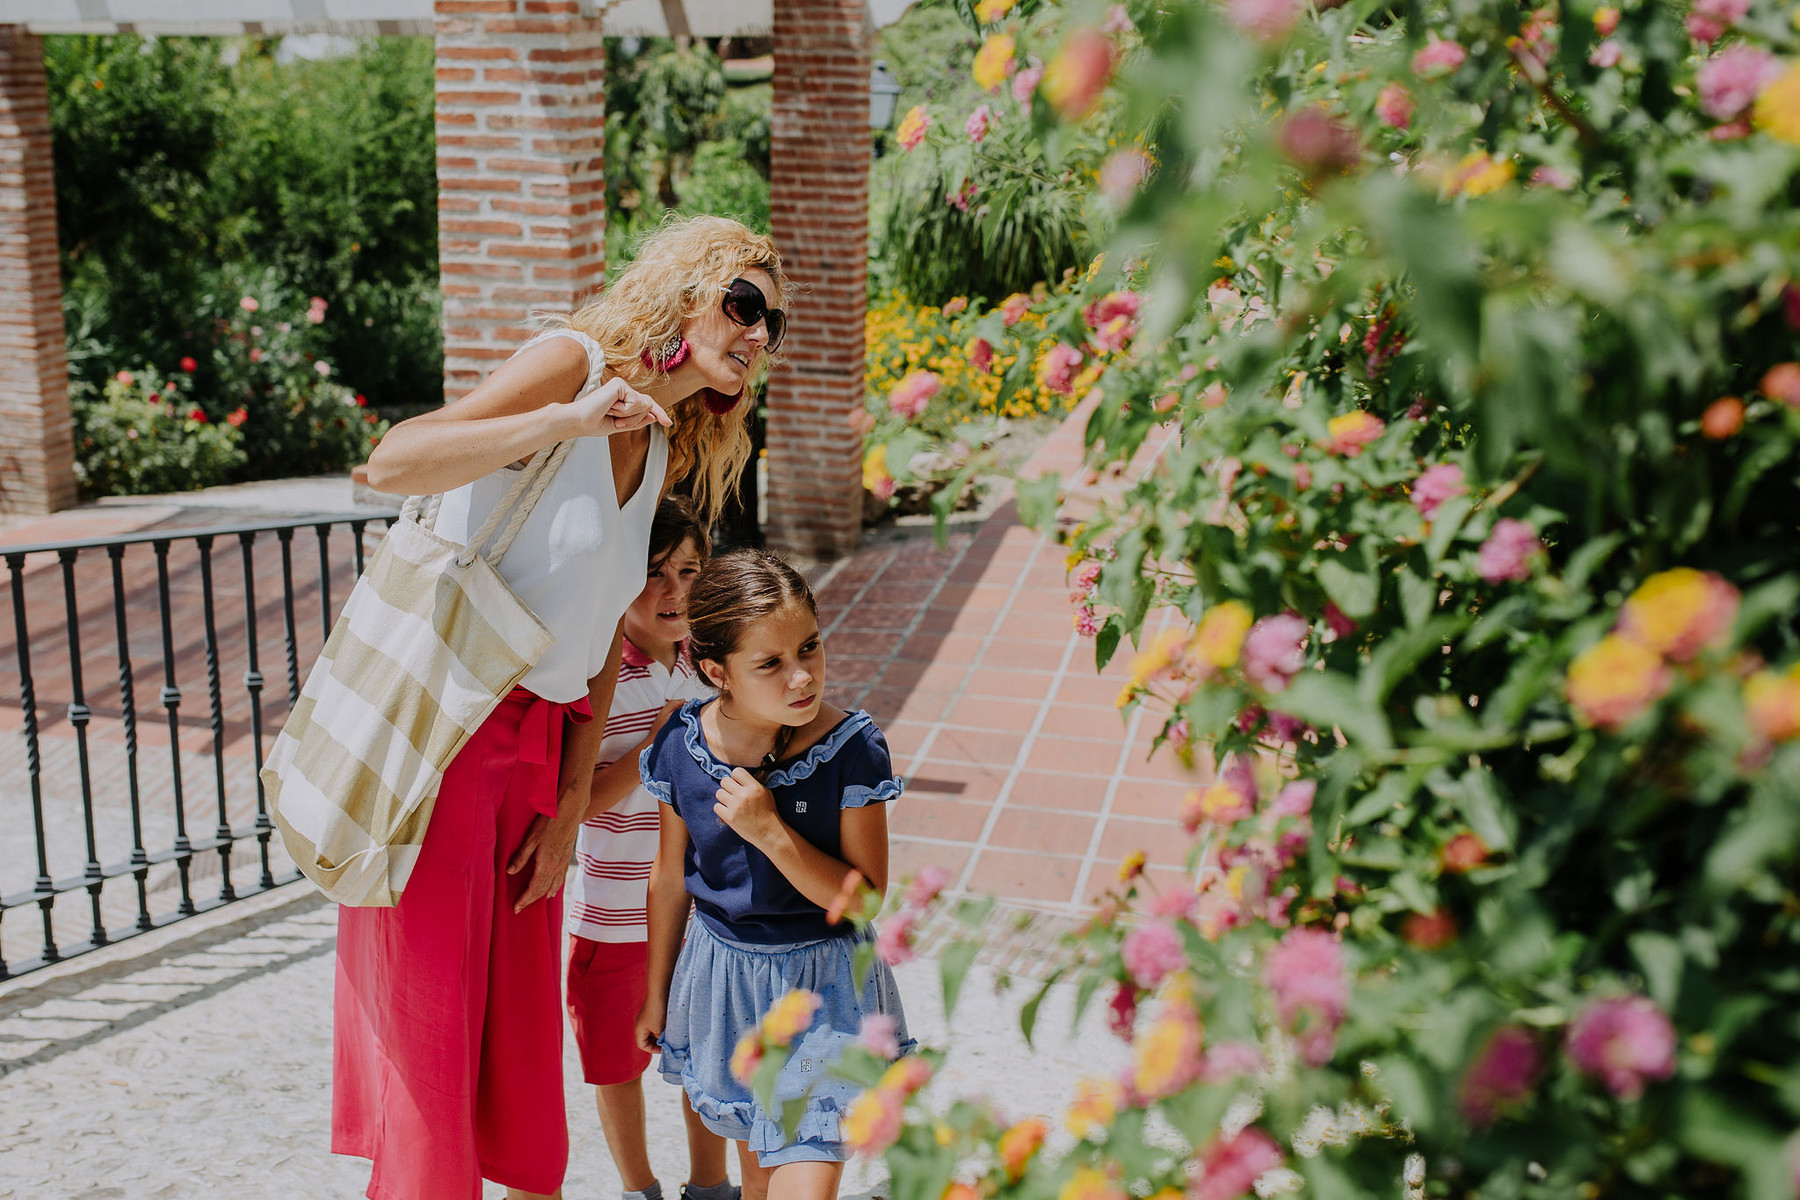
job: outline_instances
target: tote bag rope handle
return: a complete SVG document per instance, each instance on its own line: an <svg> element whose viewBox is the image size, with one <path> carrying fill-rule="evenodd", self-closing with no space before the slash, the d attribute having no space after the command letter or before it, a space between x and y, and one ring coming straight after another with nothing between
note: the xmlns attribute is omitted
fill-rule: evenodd
<svg viewBox="0 0 1800 1200"><path fill-rule="evenodd" d="M456 560L460 566L468 566L503 518L511 511L511 519L486 556L491 566L496 566L510 547L531 511L572 447L572 442L566 441L539 450L520 472L479 529L469 538L465 550ZM425 529L433 529L442 501L442 493L425 496L410 496L403 502L400 520L414 519Z"/></svg>

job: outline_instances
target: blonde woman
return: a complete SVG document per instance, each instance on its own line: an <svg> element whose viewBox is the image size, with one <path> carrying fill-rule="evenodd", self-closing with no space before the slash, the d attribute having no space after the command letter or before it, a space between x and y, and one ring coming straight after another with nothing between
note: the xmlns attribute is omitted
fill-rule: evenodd
<svg viewBox="0 0 1800 1200"><path fill-rule="evenodd" d="M552 632L555 642L447 769L416 867L397 907L340 909L335 1019L333 1151L373 1159L370 1200L479 1200L483 1177L505 1185L509 1198L558 1197L569 1151L561 1072L560 956L561 888L590 788L603 722L620 665L620 616L642 588L651 518L669 485L689 475L702 516L715 517L749 457L745 388L782 339L784 279L773 243L733 221L702 216L664 226L607 292L533 338L465 398L392 428L368 464L372 487L400 494L444 494L436 529L459 543L481 525L520 465L539 449L566 440L574 444L501 563L500 573Z"/></svg>

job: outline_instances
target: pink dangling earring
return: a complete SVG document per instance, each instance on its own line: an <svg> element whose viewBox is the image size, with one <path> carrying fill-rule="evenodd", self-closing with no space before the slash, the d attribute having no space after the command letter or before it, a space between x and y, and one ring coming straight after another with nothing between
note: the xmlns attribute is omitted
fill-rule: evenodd
<svg viewBox="0 0 1800 1200"><path fill-rule="evenodd" d="M690 345L678 330L674 335L654 350L647 350L640 356L644 366L652 370L666 372L675 368L685 361L690 353Z"/></svg>
<svg viewBox="0 0 1800 1200"><path fill-rule="evenodd" d="M744 397L743 389L735 394L728 395L711 388L703 388L700 392L701 399L707 409L715 415L724 415L730 413Z"/></svg>

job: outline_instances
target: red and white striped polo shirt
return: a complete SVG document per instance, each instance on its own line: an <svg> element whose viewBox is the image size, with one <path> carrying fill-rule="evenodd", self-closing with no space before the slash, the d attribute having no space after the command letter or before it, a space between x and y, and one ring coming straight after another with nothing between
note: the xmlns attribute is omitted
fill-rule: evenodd
<svg viewBox="0 0 1800 1200"><path fill-rule="evenodd" d="M584 823L578 834L576 873L566 905L568 931L580 937L600 942L639 942L647 940L646 914L647 882L659 839L659 804L640 783L612 809ZM605 766L631 752L651 734L657 716L667 701L711 696L711 690L695 674L687 660L685 641L680 645L673 673L625 638L622 663L598 756L598 765Z"/></svg>

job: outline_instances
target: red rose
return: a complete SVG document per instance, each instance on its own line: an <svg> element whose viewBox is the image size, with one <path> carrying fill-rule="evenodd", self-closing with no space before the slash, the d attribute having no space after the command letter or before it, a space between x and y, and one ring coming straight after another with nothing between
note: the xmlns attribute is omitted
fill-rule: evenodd
<svg viewBox="0 0 1800 1200"><path fill-rule="evenodd" d="M197 362L192 356L185 356L180 359L179 364L181 370L190 373L194 372L197 368Z"/></svg>

